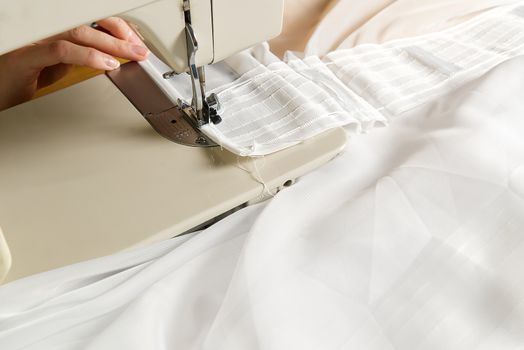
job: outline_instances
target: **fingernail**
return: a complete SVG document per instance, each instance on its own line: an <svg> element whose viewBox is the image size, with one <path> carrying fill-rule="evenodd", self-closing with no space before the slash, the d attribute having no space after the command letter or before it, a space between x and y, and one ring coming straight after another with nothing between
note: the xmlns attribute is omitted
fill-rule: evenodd
<svg viewBox="0 0 524 350"><path fill-rule="evenodd" d="M120 65L119 61L111 57L106 57L105 56L104 61L106 65L109 69L115 69L119 67Z"/></svg>
<svg viewBox="0 0 524 350"><path fill-rule="evenodd" d="M147 55L149 51L146 47L139 45L132 45L131 48L132 52L138 55L143 57Z"/></svg>
<svg viewBox="0 0 524 350"><path fill-rule="evenodd" d="M142 42L136 33L131 29L130 30L130 34L128 38L128 41L133 44L141 45L142 43Z"/></svg>
<svg viewBox="0 0 524 350"><path fill-rule="evenodd" d="M138 34L137 35L138 27L138 26L134 24L129 24L129 28L130 32L128 36L128 41L133 44L139 45L143 45L143 43Z"/></svg>

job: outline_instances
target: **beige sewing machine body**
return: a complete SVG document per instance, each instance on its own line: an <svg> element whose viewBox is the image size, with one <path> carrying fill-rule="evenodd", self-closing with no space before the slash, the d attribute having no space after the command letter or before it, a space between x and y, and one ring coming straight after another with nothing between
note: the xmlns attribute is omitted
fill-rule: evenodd
<svg viewBox="0 0 524 350"><path fill-rule="evenodd" d="M206 141L198 148L171 142L169 133L178 133L174 125L164 127L164 138L151 127L149 117L156 115L172 120L167 111L175 111L180 119L193 119L197 134L199 123L211 122L207 114L212 105L204 91L203 67L278 34L281 26L282 0L190 0L65 1L53 0L42 1L18 0L5 3L0 11L0 54L67 29L113 15L119 15L136 24L150 47L177 73L191 71L193 98L186 106L190 111L187 116L150 81L136 63L125 65L110 78L102 75L52 94L15 107L0 113L0 223L11 252L12 264L7 281L180 234L263 197L269 192L274 192L337 155L345 144L345 133L340 130L332 131L287 150L259 159L240 158ZM9 257L0 232L0 270L9 266ZM248 170L257 168L256 177ZM55 7L61 11L47 11Z"/></svg>

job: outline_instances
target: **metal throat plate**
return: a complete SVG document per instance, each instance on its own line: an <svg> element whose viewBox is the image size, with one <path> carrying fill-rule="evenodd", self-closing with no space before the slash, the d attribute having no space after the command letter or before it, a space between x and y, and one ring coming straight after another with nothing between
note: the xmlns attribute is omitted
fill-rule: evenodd
<svg viewBox="0 0 524 350"><path fill-rule="evenodd" d="M176 143L188 146L199 147L213 147L217 145L198 129L195 120L171 101L141 67L137 62L128 62L117 69L106 73L109 78L160 135Z"/></svg>

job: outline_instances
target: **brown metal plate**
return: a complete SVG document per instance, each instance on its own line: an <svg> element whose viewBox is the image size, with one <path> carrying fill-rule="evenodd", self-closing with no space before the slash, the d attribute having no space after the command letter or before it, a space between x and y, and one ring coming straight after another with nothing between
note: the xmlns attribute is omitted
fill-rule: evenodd
<svg viewBox="0 0 524 350"><path fill-rule="evenodd" d="M162 91L136 61L123 64L119 69L105 73L109 78L160 135L176 143L188 146L199 147L213 147L217 145L198 129L189 116L177 106L173 104L169 98L165 96Z"/></svg>
<svg viewBox="0 0 524 350"><path fill-rule="evenodd" d="M205 147L212 147L217 145L209 139L193 125L189 119L181 109L177 105L167 110L157 113L148 113L143 116L159 134L172 141L186 146Z"/></svg>

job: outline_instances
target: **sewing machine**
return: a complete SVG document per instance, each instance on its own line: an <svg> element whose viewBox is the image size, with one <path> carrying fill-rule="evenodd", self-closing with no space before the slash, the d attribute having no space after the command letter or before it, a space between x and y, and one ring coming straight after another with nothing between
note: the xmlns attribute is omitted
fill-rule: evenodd
<svg viewBox="0 0 524 350"><path fill-rule="evenodd" d="M297 178L335 157L345 145L345 132L334 130L289 149L260 159L240 158L218 147L198 130L203 124L220 122L216 97L206 93L205 68L241 50L277 35L281 27L283 0L144 0L106 1L17 0L4 3L0 11L0 54L77 26L116 14L133 23L152 51L171 67L159 79L169 79L189 71L192 95L190 99L174 101L163 94L154 80L135 63L128 63L107 76L101 75L47 96L33 100L0 113L0 223L13 257L8 281L32 274L181 234L209 224L237 209L265 198L292 184ZM256 168L257 176L249 172Z"/></svg>

